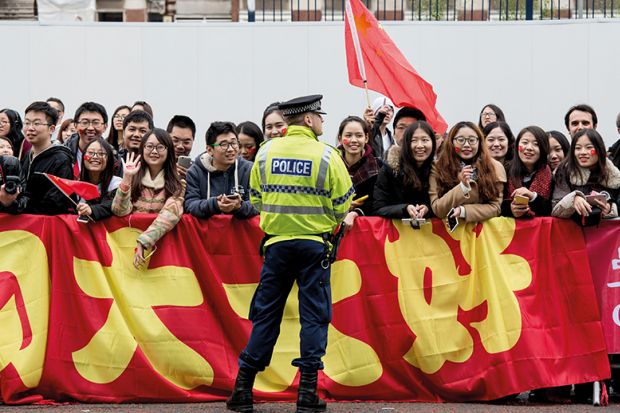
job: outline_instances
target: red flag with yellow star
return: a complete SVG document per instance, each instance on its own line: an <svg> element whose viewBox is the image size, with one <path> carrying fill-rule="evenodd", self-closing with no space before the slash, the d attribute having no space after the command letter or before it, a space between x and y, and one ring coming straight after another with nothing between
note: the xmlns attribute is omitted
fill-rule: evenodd
<svg viewBox="0 0 620 413"><path fill-rule="evenodd" d="M412 67L369 10L364 6L360 0L346 0L345 43L349 80L352 85L362 87L367 83L367 87L388 97L399 107L407 106L417 108L425 114L428 122L437 133L444 133L447 129L447 124L436 108L436 96L431 85L420 76L416 70Z"/></svg>

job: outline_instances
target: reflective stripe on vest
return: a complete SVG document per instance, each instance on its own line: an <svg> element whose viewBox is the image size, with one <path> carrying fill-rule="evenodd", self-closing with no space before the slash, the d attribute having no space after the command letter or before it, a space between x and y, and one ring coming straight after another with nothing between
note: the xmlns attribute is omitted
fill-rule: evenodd
<svg viewBox="0 0 620 413"><path fill-rule="evenodd" d="M322 189L325 187L325 183L327 172L329 165L332 151L329 146L325 146L324 150L322 154L321 159L319 170L317 178L316 187Z"/></svg>
<svg viewBox="0 0 620 413"><path fill-rule="evenodd" d="M274 213L289 214L308 215L333 214L333 210L327 206L320 206L316 207L310 206L288 206L278 205L264 204L261 208L262 212Z"/></svg>
<svg viewBox="0 0 620 413"><path fill-rule="evenodd" d="M260 186L262 192L282 193L301 194L305 194L321 196L328 198L332 197L330 191L322 189L318 189L313 187L293 185L267 185L265 184Z"/></svg>

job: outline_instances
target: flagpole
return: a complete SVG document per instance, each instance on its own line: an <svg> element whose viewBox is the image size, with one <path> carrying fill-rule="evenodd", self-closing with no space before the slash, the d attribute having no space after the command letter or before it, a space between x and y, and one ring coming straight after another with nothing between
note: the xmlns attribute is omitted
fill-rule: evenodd
<svg viewBox="0 0 620 413"><path fill-rule="evenodd" d="M345 10L347 21L348 21L354 46L359 71L363 81L367 103L367 107L371 108L369 93L365 69L357 28L353 14L352 8L350 2L350 0L346 0L345 6Z"/></svg>
<svg viewBox="0 0 620 413"><path fill-rule="evenodd" d="M35 172L36 174L40 174L45 176L48 180L50 182L67 198L71 201L73 205L77 208L78 204L71 197L65 193L63 189L62 189L51 179L49 177L46 173L39 172ZM96 222L90 216L86 216L91 222ZM78 216L82 216L80 215L78 214Z"/></svg>

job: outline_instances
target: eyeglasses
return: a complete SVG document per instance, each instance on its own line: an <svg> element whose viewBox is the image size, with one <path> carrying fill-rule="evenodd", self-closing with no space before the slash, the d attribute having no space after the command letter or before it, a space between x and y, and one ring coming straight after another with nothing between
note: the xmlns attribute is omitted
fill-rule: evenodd
<svg viewBox="0 0 620 413"><path fill-rule="evenodd" d="M10 124L10 123L11 122L2 120L1 122L0 120L0 125L4 125L3 126Z"/></svg>
<svg viewBox="0 0 620 413"><path fill-rule="evenodd" d="M92 152L88 151L87 150L86 155L92 158L98 157L99 158L105 158L107 157L107 153L102 151L103 152Z"/></svg>
<svg viewBox="0 0 620 413"><path fill-rule="evenodd" d="M496 117L496 114L493 112L484 112L480 115L483 117L487 118L491 118Z"/></svg>
<svg viewBox="0 0 620 413"><path fill-rule="evenodd" d="M167 148L165 145L161 144L154 145L149 143L144 146L144 149L149 153L153 151L154 150L159 153L161 153L167 150Z"/></svg>
<svg viewBox="0 0 620 413"><path fill-rule="evenodd" d="M466 142L471 146L477 145L479 141L479 138L475 136L465 137L460 136L455 138L452 140L460 145L464 145Z"/></svg>
<svg viewBox="0 0 620 413"><path fill-rule="evenodd" d="M226 151L227 150L231 147L234 149L240 148L239 147L239 142L235 141L231 142L223 142L219 143L211 144L212 147L220 147Z"/></svg>
<svg viewBox="0 0 620 413"><path fill-rule="evenodd" d="M117 114L118 115L114 115L114 119L123 120L124 120L126 116L125 115Z"/></svg>
<svg viewBox="0 0 620 413"><path fill-rule="evenodd" d="M48 126L51 124L38 121L33 122L27 121L26 120L23 124L26 129L30 128L31 127L38 128L42 126Z"/></svg>
<svg viewBox="0 0 620 413"><path fill-rule="evenodd" d="M78 122L79 125L83 127L88 127L91 125L95 128L97 128L103 125L105 123L99 120L89 120L83 119Z"/></svg>

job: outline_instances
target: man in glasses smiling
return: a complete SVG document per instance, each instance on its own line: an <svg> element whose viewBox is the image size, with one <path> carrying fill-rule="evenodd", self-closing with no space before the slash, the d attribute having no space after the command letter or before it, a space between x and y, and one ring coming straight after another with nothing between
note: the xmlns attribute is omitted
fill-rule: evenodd
<svg viewBox="0 0 620 413"><path fill-rule="evenodd" d="M3 184L0 190L0 211L14 213L25 213L51 215L68 213L71 206L70 202L42 173L48 173L66 179L71 179L73 174L71 167L73 159L69 149L63 146L53 144L51 139L58 117L58 112L46 102L33 102L25 111L23 133L32 147L26 155L22 165L21 173L22 189L13 194L7 194Z"/></svg>
<svg viewBox="0 0 620 413"><path fill-rule="evenodd" d="M107 127L108 116L106 110L101 104L93 102L85 102L77 109L74 117L77 130L77 134L73 135L65 144L71 151L75 159L73 167L74 176L78 178L81 170L83 151L87 144L97 139L102 136Z"/></svg>
<svg viewBox="0 0 620 413"><path fill-rule="evenodd" d="M235 125L230 122L213 122L206 133L207 151L197 157L194 163L187 172L187 185L184 208L188 212L199 218L207 218L216 214L231 214L237 218L248 218L258 214L249 201L249 180L252 163L238 156L239 152L239 143Z"/></svg>

